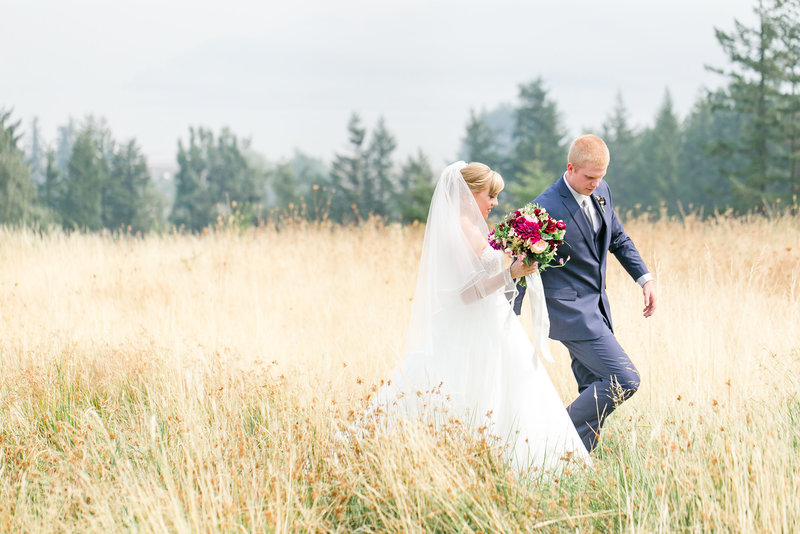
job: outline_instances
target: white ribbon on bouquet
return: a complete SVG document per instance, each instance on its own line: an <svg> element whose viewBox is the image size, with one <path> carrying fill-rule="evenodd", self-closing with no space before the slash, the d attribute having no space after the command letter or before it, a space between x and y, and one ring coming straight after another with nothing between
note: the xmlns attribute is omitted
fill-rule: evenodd
<svg viewBox="0 0 800 534"><path fill-rule="evenodd" d="M533 328L533 343L535 351L534 358L534 365L538 365L538 358L536 358L536 353L549 362L554 362L549 349L549 337L550 324L540 272L537 270L533 273L526 276L527 292L530 306Z"/></svg>

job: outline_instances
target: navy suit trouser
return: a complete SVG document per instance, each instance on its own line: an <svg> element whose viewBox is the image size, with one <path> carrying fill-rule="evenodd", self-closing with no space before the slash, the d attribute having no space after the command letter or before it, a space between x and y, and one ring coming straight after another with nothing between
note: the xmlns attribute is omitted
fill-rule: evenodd
<svg viewBox="0 0 800 534"><path fill-rule="evenodd" d="M640 383L639 373L606 324L602 337L590 340L570 341L561 341L569 351L572 362L571 367L578 385L579 396L566 408L570 417L587 450L591 451L595 448L604 420L618 405L636 392Z"/></svg>

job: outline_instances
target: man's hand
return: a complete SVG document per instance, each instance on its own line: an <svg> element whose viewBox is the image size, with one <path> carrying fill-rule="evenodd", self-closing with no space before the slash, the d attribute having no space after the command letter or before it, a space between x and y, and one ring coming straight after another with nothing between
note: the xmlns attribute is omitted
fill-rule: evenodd
<svg viewBox="0 0 800 534"><path fill-rule="evenodd" d="M656 296L655 285L653 280L648 280L642 288L644 299L644 303L645 307L643 311L644 318L650 317L654 313L656 306Z"/></svg>

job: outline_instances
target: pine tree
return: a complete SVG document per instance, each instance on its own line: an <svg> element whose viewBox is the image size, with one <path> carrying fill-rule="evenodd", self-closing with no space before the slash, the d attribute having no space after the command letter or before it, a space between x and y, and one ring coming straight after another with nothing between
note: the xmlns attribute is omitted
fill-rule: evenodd
<svg viewBox="0 0 800 534"><path fill-rule="evenodd" d="M134 139L114 149L111 160L110 176L103 189L103 224L105 228L137 232L147 232L154 228L159 218L162 201L157 194L147 167L147 161Z"/></svg>
<svg viewBox="0 0 800 534"><path fill-rule="evenodd" d="M788 184L786 188L788 200L800 197L800 3L796 0L785 0L777 2L776 26L781 46L781 50L777 57L779 72L783 73L784 82L782 94L783 130L782 134L788 169L786 173Z"/></svg>
<svg viewBox="0 0 800 534"><path fill-rule="evenodd" d="M190 128L189 141L188 145L184 146L183 141L179 140L177 159L179 169L175 176L176 190L170 220L175 226L185 228L192 231L199 231L214 224L216 220L216 215L208 184L209 164L204 154L203 147L209 145L211 133L201 128L197 130Z"/></svg>
<svg viewBox="0 0 800 534"><path fill-rule="evenodd" d="M321 221L328 219L330 215L330 198L328 184L330 173L326 165L320 160L296 150L291 163L296 179L300 200L306 214L310 220Z"/></svg>
<svg viewBox="0 0 800 534"><path fill-rule="evenodd" d="M514 142L513 161L513 176L504 178L508 181L520 180L534 169L541 165L541 172L551 175L551 183L564 170L566 163L566 149L564 141L566 134L556 103L550 99L541 77L527 84L519 85L519 101L516 111L516 117L513 135ZM516 198L515 203L532 200Z"/></svg>
<svg viewBox="0 0 800 534"><path fill-rule="evenodd" d="M678 119L674 113L670 93L666 90L663 102L657 113L653 127L643 132L637 151L638 163L635 181L632 190L633 199L646 206L657 207L663 202L669 210L677 210L677 200L683 196L684 183L679 180L678 171L678 162L680 147L680 128Z"/></svg>
<svg viewBox="0 0 800 534"><path fill-rule="evenodd" d="M104 228L103 203L103 191L110 177L110 163L109 158L112 148L112 141L109 130L103 121L88 117L82 128L78 131L67 166L67 171L64 181L64 189L61 204L61 212L64 227L92 231Z"/></svg>
<svg viewBox="0 0 800 534"><path fill-rule="evenodd" d="M731 143L737 146L740 129L736 113L714 105L715 95L703 95L698 98L689 114L684 121L682 131L678 174L686 186L679 200L685 210L700 209L710 212L723 208L731 203L731 181L729 176L744 165L743 154L730 151L724 144Z"/></svg>
<svg viewBox="0 0 800 534"><path fill-rule="evenodd" d="M361 120L358 114L354 112L351 116L348 125L349 149L346 154L337 154L333 162L331 172L331 217L334 221L345 223L356 221L363 215L359 211L361 205L363 205L362 196L365 180L365 162L363 145L366 135L366 130L361 124Z"/></svg>
<svg viewBox="0 0 800 534"><path fill-rule="evenodd" d="M420 149L416 155L409 156L402 167L399 183L400 190L399 199L399 212L402 222L426 221L434 188L434 175L429 160Z"/></svg>
<svg viewBox="0 0 800 534"><path fill-rule="evenodd" d="M223 128L216 139L211 130L190 128L190 138L187 147L179 140L177 160L179 167L176 177L176 195L169 221L176 226L196 231L215 225L220 216L233 217L242 224L253 224L257 222L258 210L263 198L262 193L264 186L261 174L251 166L246 155L249 148L249 141L241 141L228 128Z"/></svg>
<svg viewBox="0 0 800 534"><path fill-rule="evenodd" d="M719 106L732 108L741 118L741 133L738 144L724 144L717 147L717 151L728 149L728 154L744 153L748 155L744 166L732 175L734 202L736 208L744 210L759 206L773 198L774 184L785 181L785 169L772 163L781 159L780 150L783 137L783 129L781 107L781 86L785 76L781 69L779 36L774 3L766 6L761 0L754 10L758 18L758 26L750 28L735 20L735 32L727 33L719 29L715 29L718 42L730 59L733 67L729 70L710 69L726 76L730 82Z"/></svg>
<svg viewBox="0 0 800 534"><path fill-rule="evenodd" d="M68 170L68 166L72 153L73 146L76 138L77 129L76 121L70 117L67 123L58 128L58 137L56 147L56 167L62 176L66 176Z"/></svg>
<svg viewBox="0 0 800 534"><path fill-rule="evenodd" d="M270 171L269 175L276 206L279 212L284 213L289 213L297 209L300 204L302 196L292 161L286 161L276 165L274 169Z"/></svg>
<svg viewBox="0 0 800 534"><path fill-rule="evenodd" d="M35 184L40 185L44 180L44 162L46 155L46 150L43 145L39 128L39 123L38 118L34 117L31 124L31 131L30 152L28 156L28 162L31 168L31 175Z"/></svg>
<svg viewBox="0 0 800 534"><path fill-rule="evenodd" d="M12 111L0 109L0 224L26 224L32 222L36 217L36 203L35 185L31 177L30 167L25 161L24 151L18 146L21 136L19 129L20 121L14 122L10 121Z"/></svg>
<svg viewBox="0 0 800 534"><path fill-rule="evenodd" d="M358 209L363 213L369 212L382 217L389 217L396 212L396 198L397 191L396 178L393 171L393 165L392 155L397 146L395 138L386 128L385 119L381 117L372 133L370 144L365 155L367 167L366 178L362 193L362 205Z"/></svg>
<svg viewBox="0 0 800 534"><path fill-rule="evenodd" d="M553 183L554 179L552 173L544 171L542 162L539 160L529 160L523 163L523 167L516 176L516 180L508 186L507 191L508 195L502 199L502 211L508 212L524 204L532 201L548 187Z"/></svg>
<svg viewBox="0 0 800 534"><path fill-rule="evenodd" d="M606 177L613 190L615 205L628 209L634 205L637 176L637 164L638 136L629 123L629 115L623 100L622 93L618 91L614 108L607 118L602 127L602 136L610 151L610 161Z"/></svg>
<svg viewBox="0 0 800 534"><path fill-rule="evenodd" d="M241 140L227 128L223 128L220 133L214 146L208 147L207 153L210 163L209 183L212 199L216 202L219 213L245 219L250 223L256 223L256 211L262 199L260 191L258 174L250 167L245 154L249 149L250 143L248 139ZM209 138L213 141L213 135Z"/></svg>
<svg viewBox="0 0 800 534"><path fill-rule="evenodd" d="M481 162L498 171L502 162L498 141L498 132L490 126L483 117L476 114L474 110L470 110L470 118L467 124L465 136L462 140L461 150L462 158L467 162Z"/></svg>
<svg viewBox="0 0 800 534"><path fill-rule="evenodd" d="M45 165L43 181L38 187L38 196L43 207L49 211L54 222L61 224L61 203L63 195L63 186L61 178L61 173L57 167L56 154L55 150L51 149L45 153Z"/></svg>

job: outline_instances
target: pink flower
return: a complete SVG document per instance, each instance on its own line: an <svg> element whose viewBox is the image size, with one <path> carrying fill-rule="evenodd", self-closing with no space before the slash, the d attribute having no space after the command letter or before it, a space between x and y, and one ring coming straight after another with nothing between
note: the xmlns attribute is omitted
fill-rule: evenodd
<svg viewBox="0 0 800 534"><path fill-rule="evenodd" d="M533 253L538 254L543 252L547 249L548 245L546 241L539 239L538 241L533 243L530 247L530 249Z"/></svg>
<svg viewBox="0 0 800 534"><path fill-rule="evenodd" d="M566 224L562 221L558 221L557 223L556 221L556 228L559 228L557 229L562 230L566 228Z"/></svg>

